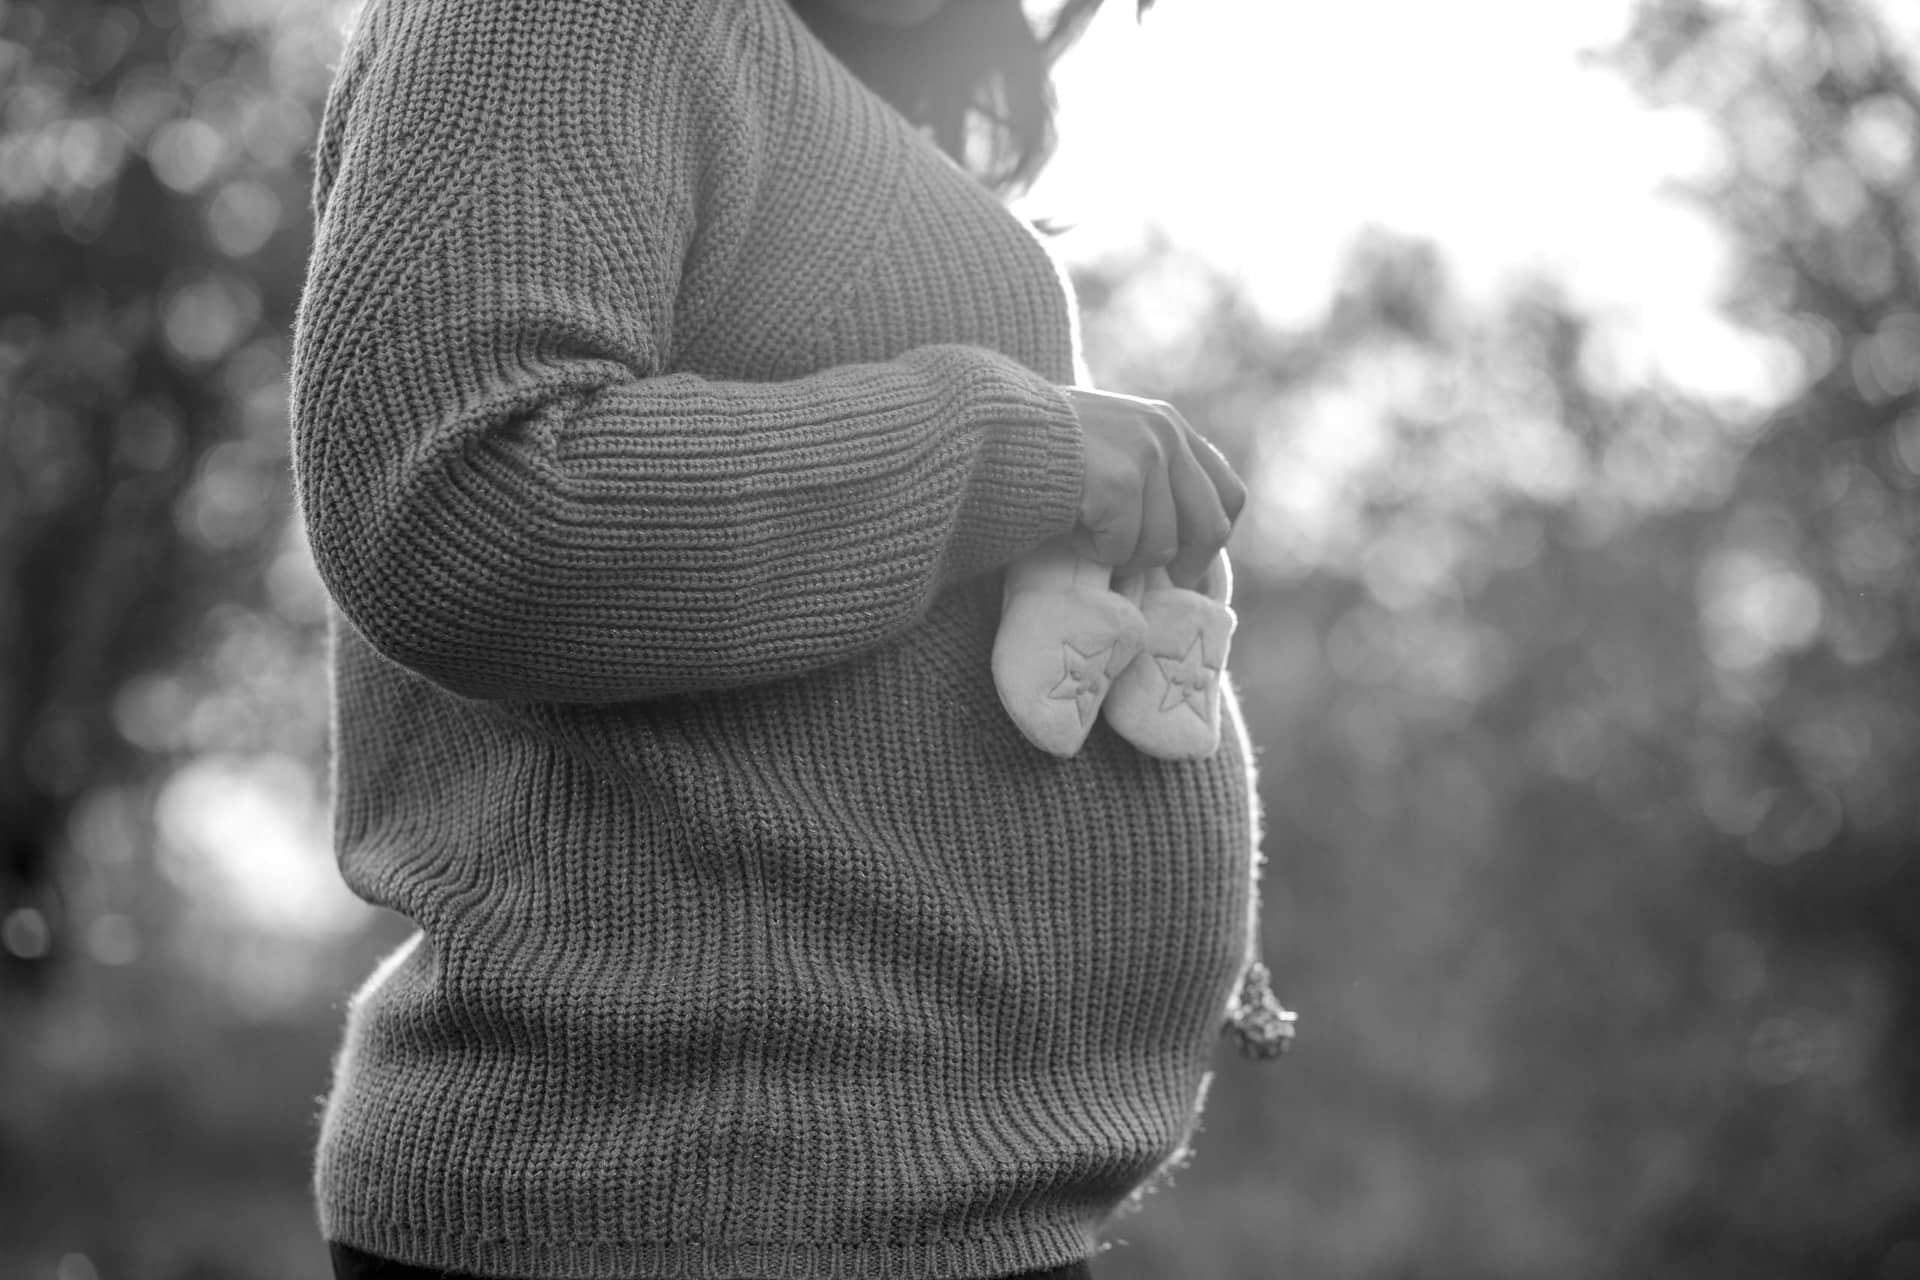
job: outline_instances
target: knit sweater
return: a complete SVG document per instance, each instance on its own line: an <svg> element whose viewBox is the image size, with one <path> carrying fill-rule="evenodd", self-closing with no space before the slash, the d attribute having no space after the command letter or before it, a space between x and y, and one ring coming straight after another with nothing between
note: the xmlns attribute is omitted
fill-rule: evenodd
<svg viewBox="0 0 1920 1280"><path fill-rule="evenodd" d="M346 884L418 928L351 999L316 1150L315 1195L325 1237L418 1265L526 1277L984 1277L1061 1264L1096 1252L1112 1215L1186 1153L1230 995L1250 959L1258 857L1252 757L1229 684L1220 750L1206 761L1155 761L1100 724L1070 761L1030 747L999 707L989 668L1005 564L1075 525L1085 443L1062 386L1083 380L1068 280L1035 234L838 63L781 0L373 0L343 51L316 147L315 241L296 326L292 394L296 491L332 611L335 849Z"/></svg>

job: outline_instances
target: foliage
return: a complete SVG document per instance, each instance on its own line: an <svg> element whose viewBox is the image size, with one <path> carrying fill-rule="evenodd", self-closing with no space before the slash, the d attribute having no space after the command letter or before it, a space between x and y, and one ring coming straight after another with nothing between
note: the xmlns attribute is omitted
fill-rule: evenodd
<svg viewBox="0 0 1920 1280"><path fill-rule="evenodd" d="M6 250L0 257L0 403L6 407L5 449L0 450L0 595L16 605L0 612L0 905L11 945L0 951L0 980L32 980L75 939L78 925L57 874L76 807L91 788L150 777L173 756L217 747L254 748L269 721L235 711L247 688L271 704L286 697L261 685L280 667L311 664L319 602L299 572L300 547L287 540L285 377L289 329L308 236L304 166L332 44L313 7L246 0L106 4L91 0L15 0L0 6L0 81L6 85L0 134L0 197ZM315 723L311 696L299 702L308 726Z"/></svg>

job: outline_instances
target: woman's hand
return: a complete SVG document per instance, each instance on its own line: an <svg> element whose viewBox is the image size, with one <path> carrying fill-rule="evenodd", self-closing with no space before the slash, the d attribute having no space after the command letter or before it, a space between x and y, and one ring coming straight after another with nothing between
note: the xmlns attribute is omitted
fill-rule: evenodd
<svg viewBox="0 0 1920 1280"><path fill-rule="evenodd" d="M1119 576L1165 565L1176 586L1193 587L1224 545L1245 504L1246 488L1223 457L1166 402L1075 387L1064 387L1085 435L1086 465L1078 524L1072 542L1079 555L1113 567Z"/></svg>

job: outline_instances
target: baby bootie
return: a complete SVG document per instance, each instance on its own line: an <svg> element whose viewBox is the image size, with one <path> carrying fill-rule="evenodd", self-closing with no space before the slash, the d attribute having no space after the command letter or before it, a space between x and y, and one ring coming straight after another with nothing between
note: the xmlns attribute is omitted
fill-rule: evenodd
<svg viewBox="0 0 1920 1280"><path fill-rule="evenodd" d="M1083 744L1116 677L1136 659L1147 631L1147 623L1135 601L1111 589L1111 568L1080 557L1066 541L1054 541L1038 548L1008 566L1003 591L1003 607L992 656L992 671L1002 705L1024 736L1040 749L1063 758L1073 757Z"/></svg>
<svg viewBox="0 0 1920 1280"><path fill-rule="evenodd" d="M1117 678L1104 704L1103 713L1113 728L1144 753L1166 760L1189 760L1209 757L1219 746L1220 675L1226 665L1231 637L1238 619L1228 604L1231 596L1231 567L1223 548L1193 589L1177 587L1162 567L1146 571L1138 598L1147 626L1146 647Z"/></svg>

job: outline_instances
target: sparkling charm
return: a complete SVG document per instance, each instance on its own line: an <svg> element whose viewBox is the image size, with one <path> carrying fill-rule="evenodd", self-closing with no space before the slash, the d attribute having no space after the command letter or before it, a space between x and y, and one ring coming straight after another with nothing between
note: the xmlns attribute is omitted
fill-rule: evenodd
<svg viewBox="0 0 1920 1280"><path fill-rule="evenodd" d="M1235 1000L1229 1011L1229 1026L1239 1040L1239 1049L1243 1055L1258 1060L1276 1059L1287 1051L1295 1035L1296 1014L1282 1006L1271 990L1269 973L1264 964L1256 962L1249 966Z"/></svg>

